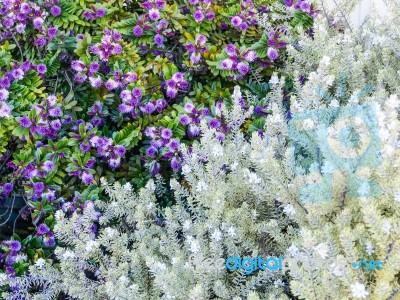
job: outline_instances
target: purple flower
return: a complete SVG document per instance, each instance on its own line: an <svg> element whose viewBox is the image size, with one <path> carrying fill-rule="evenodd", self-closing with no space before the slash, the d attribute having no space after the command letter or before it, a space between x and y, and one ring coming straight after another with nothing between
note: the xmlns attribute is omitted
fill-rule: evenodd
<svg viewBox="0 0 400 300"><path fill-rule="evenodd" d="M5 183L3 187L3 193L6 197L7 196L13 191L13 184L11 183Z"/></svg>
<svg viewBox="0 0 400 300"><path fill-rule="evenodd" d="M156 107L158 111L159 109L159 111L163 109L168 105L166 100L164 99L160 99L156 100Z"/></svg>
<svg viewBox="0 0 400 300"><path fill-rule="evenodd" d="M197 5L199 1L200 0L189 0L189 4L193 5Z"/></svg>
<svg viewBox="0 0 400 300"><path fill-rule="evenodd" d="M48 233L50 230L50 228L45 224L44 223L40 224L37 228L37 235L41 236Z"/></svg>
<svg viewBox="0 0 400 300"><path fill-rule="evenodd" d="M200 53L192 53L190 57L190 60L194 65L199 63L201 56L200 58Z"/></svg>
<svg viewBox="0 0 400 300"><path fill-rule="evenodd" d="M25 24L18 24L16 27L16 31L19 33L24 33L26 26Z"/></svg>
<svg viewBox="0 0 400 300"><path fill-rule="evenodd" d="M115 154L121 156L122 156L126 153L126 149L125 147L121 145L117 145L116 147L115 145L114 152Z"/></svg>
<svg viewBox="0 0 400 300"><path fill-rule="evenodd" d="M43 182L37 182L33 184L33 188L36 194L37 192L38 194L43 192L45 188L45 186Z"/></svg>
<svg viewBox="0 0 400 300"><path fill-rule="evenodd" d="M48 29L47 33L50 38L54 38L57 34L58 30L56 27L52 27L48 28Z"/></svg>
<svg viewBox="0 0 400 300"><path fill-rule="evenodd" d="M40 38L37 38L35 42L37 46L42 47L44 47L45 46L47 42L46 38L42 37L38 37Z"/></svg>
<svg viewBox="0 0 400 300"><path fill-rule="evenodd" d="M187 132L190 138L191 137L197 137L200 133L200 129L199 127L194 125L190 125L188 130Z"/></svg>
<svg viewBox="0 0 400 300"><path fill-rule="evenodd" d="M118 88L119 84L118 82L110 78L110 80L109 78L105 84L105 86L109 91L110 89L110 91L115 89Z"/></svg>
<svg viewBox="0 0 400 300"><path fill-rule="evenodd" d="M62 112L60 108L59 107L55 107L50 109L49 110L49 115L53 117L58 117L62 116Z"/></svg>
<svg viewBox="0 0 400 300"><path fill-rule="evenodd" d="M87 77L85 74L76 74L74 77L74 81L76 81L78 83L82 83L86 81Z"/></svg>
<svg viewBox="0 0 400 300"><path fill-rule="evenodd" d="M248 26L246 22L242 22L239 26L239 29L243 31L247 30Z"/></svg>
<svg viewBox="0 0 400 300"><path fill-rule="evenodd" d="M206 13L206 18L210 21L212 21L215 17L215 13L212 11L210 11Z"/></svg>
<svg viewBox="0 0 400 300"><path fill-rule="evenodd" d="M38 17L33 20L33 24L36 29L41 30L42 28L43 23L43 19L39 17Z"/></svg>
<svg viewBox="0 0 400 300"><path fill-rule="evenodd" d="M72 60L71 67L72 69L78 72L82 72L85 68L86 67L85 63L79 60L74 60L73 62Z"/></svg>
<svg viewBox="0 0 400 300"><path fill-rule="evenodd" d="M157 0L155 1L155 5L158 9L162 9L165 5L165 1L163 0Z"/></svg>
<svg viewBox="0 0 400 300"><path fill-rule="evenodd" d="M293 0L284 0L285 5L289 7L293 5Z"/></svg>
<svg viewBox="0 0 400 300"><path fill-rule="evenodd" d="M175 157L173 157L171 161L171 168L175 171L179 170L181 168L181 164L177 158Z"/></svg>
<svg viewBox="0 0 400 300"><path fill-rule="evenodd" d="M214 118L212 118L211 120L210 118L209 125L210 127L214 129L219 128L221 126L221 122L218 120Z"/></svg>
<svg viewBox="0 0 400 300"><path fill-rule="evenodd" d="M85 167L89 168L93 168L96 162L96 160L92 158L90 159L89 159L87 163L86 162Z"/></svg>
<svg viewBox="0 0 400 300"><path fill-rule="evenodd" d="M7 77L2 77L4 78L0 78L0 88L9 88L10 86L10 79Z"/></svg>
<svg viewBox="0 0 400 300"><path fill-rule="evenodd" d="M100 66L99 63L95 62L92 62L89 66L89 72L91 73L95 73L99 70Z"/></svg>
<svg viewBox="0 0 400 300"><path fill-rule="evenodd" d="M196 9L196 10L193 15L194 20L199 23L200 22L204 19L204 15L202 11L200 9Z"/></svg>
<svg viewBox="0 0 400 300"><path fill-rule="evenodd" d="M194 105L191 103L186 103L184 106L184 110L188 113L192 113L195 109Z"/></svg>
<svg viewBox="0 0 400 300"><path fill-rule="evenodd" d="M168 98L173 98L177 95L177 91L176 89L172 89L169 88L166 90L166 94Z"/></svg>
<svg viewBox="0 0 400 300"><path fill-rule="evenodd" d="M47 71L47 66L44 64L38 64L36 67L37 72L40 74L45 74Z"/></svg>
<svg viewBox="0 0 400 300"><path fill-rule="evenodd" d="M237 70L238 70L240 74L245 75L250 71L250 67L246 64L241 62L241 64L240 62L237 66Z"/></svg>
<svg viewBox="0 0 400 300"><path fill-rule="evenodd" d="M53 247L55 244L55 238L53 233L51 232L50 232L45 236L43 238L43 242L46 247Z"/></svg>
<svg viewBox="0 0 400 300"><path fill-rule="evenodd" d="M143 30L139 25L135 25L137 26L134 26L133 30L133 34L137 37L139 37L143 34Z"/></svg>
<svg viewBox="0 0 400 300"><path fill-rule="evenodd" d="M182 91L183 90L187 89L189 85L187 81L183 80L179 83L179 87Z"/></svg>
<svg viewBox="0 0 400 300"><path fill-rule="evenodd" d="M173 135L171 130L169 128L166 128L162 129L161 133L161 137L165 139L170 139L172 136Z"/></svg>
<svg viewBox="0 0 400 300"><path fill-rule="evenodd" d="M7 119L11 117L11 108L4 102L0 102L0 117L2 117L7 118Z"/></svg>
<svg viewBox="0 0 400 300"><path fill-rule="evenodd" d="M120 104L118 107L121 113L127 113L131 112L134 108L131 106L124 104Z"/></svg>
<svg viewBox="0 0 400 300"><path fill-rule="evenodd" d="M123 47L119 44L115 44L113 50L112 49L112 54L118 54L122 53Z"/></svg>
<svg viewBox="0 0 400 300"><path fill-rule="evenodd" d="M308 12L310 12L310 8L311 8L310 4L304 1L301 1L300 4L300 9L304 12L310 13Z"/></svg>
<svg viewBox="0 0 400 300"><path fill-rule="evenodd" d="M176 82L172 79L170 79L166 81L166 84L168 88L175 88L176 86Z"/></svg>
<svg viewBox="0 0 400 300"><path fill-rule="evenodd" d="M230 59L228 58L224 60L221 63L221 69L224 70L231 70L233 66L233 61Z"/></svg>
<svg viewBox="0 0 400 300"><path fill-rule="evenodd" d="M179 119L179 121L182 125L186 125L185 126L190 124L191 122L191 118L186 115L181 115Z"/></svg>
<svg viewBox="0 0 400 300"><path fill-rule="evenodd" d="M85 170L82 175L82 182L86 185L92 184L94 181L94 179L92 174Z"/></svg>
<svg viewBox="0 0 400 300"><path fill-rule="evenodd" d="M276 60L278 58L278 54L277 50L271 47L269 47L268 50L267 54L270 60Z"/></svg>
<svg viewBox="0 0 400 300"><path fill-rule="evenodd" d="M157 153L157 149L154 147L153 146L149 147L146 151L146 155L152 158L154 158L155 157Z"/></svg>
<svg viewBox="0 0 400 300"><path fill-rule="evenodd" d="M154 21L158 20L160 18L160 14L158 9L153 8L149 10L148 15L149 13L149 18Z"/></svg>
<svg viewBox="0 0 400 300"><path fill-rule="evenodd" d="M136 73L134 72L128 72L128 73L124 75L124 77L128 83L132 83L137 81L138 79L138 77Z"/></svg>
<svg viewBox="0 0 400 300"><path fill-rule="evenodd" d="M137 87L132 90L132 95L136 98L141 98L142 96L142 89Z"/></svg>
<svg viewBox="0 0 400 300"><path fill-rule="evenodd" d="M50 10L51 14L55 17L59 16L61 13L61 8L58 6L53 6Z"/></svg>
<svg viewBox="0 0 400 300"><path fill-rule="evenodd" d="M226 53L231 56L236 56L237 54L237 49L235 45L231 44L227 44L225 48Z"/></svg>
<svg viewBox="0 0 400 300"><path fill-rule="evenodd" d="M180 145L178 141L175 139L171 139L167 146L168 146L170 151L173 152L177 149L178 149Z"/></svg>
<svg viewBox="0 0 400 300"><path fill-rule="evenodd" d="M247 52L246 53L243 58L247 61L249 62L253 62L257 57L257 55L255 51L254 50L250 50Z"/></svg>
<svg viewBox="0 0 400 300"><path fill-rule="evenodd" d="M79 147L81 151L86 153L86 152L90 151L91 147L90 144L86 143L80 143Z"/></svg>
<svg viewBox="0 0 400 300"><path fill-rule="evenodd" d="M225 139L225 134L220 132L217 132L216 134L216 138L222 143Z"/></svg>
<svg viewBox="0 0 400 300"><path fill-rule="evenodd" d="M105 16L106 14L106 10L102 8L99 8L96 13L96 17L99 18L101 18Z"/></svg>
<svg viewBox="0 0 400 300"><path fill-rule="evenodd" d="M201 47L205 45L207 40L205 36L201 34L197 36L196 40L196 44L199 46L201 46Z"/></svg>
<svg viewBox="0 0 400 300"><path fill-rule="evenodd" d="M50 122L50 124L51 128L57 131L61 129L62 125L60 121L61 120L54 120Z"/></svg>
<svg viewBox="0 0 400 300"><path fill-rule="evenodd" d="M238 16L236 16L231 19L231 24L236 27L240 26L242 23L242 19Z"/></svg>
<svg viewBox="0 0 400 300"><path fill-rule="evenodd" d="M8 99L9 95L9 91L5 89L0 89L0 101L4 101Z"/></svg>
<svg viewBox="0 0 400 300"><path fill-rule="evenodd" d="M150 102L145 105L141 107L140 108L142 112L143 110L143 112L148 114L152 114L155 110L156 109L154 104L151 102Z"/></svg>
<svg viewBox="0 0 400 300"><path fill-rule="evenodd" d="M93 77L89 77L89 81L92 87L95 88L99 88L102 84L103 83L101 78L99 77L95 78Z"/></svg>
<svg viewBox="0 0 400 300"><path fill-rule="evenodd" d="M45 161L43 164L43 169L47 172L49 172L53 171L55 166L53 162L51 161Z"/></svg>
<svg viewBox="0 0 400 300"><path fill-rule="evenodd" d="M88 20L96 19L95 18L95 16L89 11L87 10L83 12L83 17Z"/></svg>
<svg viewBox="0 0 400 300"><path fill-rule="evenodd" d="M154 38L154 43L159 47L163 47L164 45L163 46L164 39L160 34L156 34Z"/></svg>
<svg viewBox="0 0 400 300"><path fill-rule="evenodd" d="M180 72L175 73L172 77L172 79L176 82L181 82L183 79L184 78L182 73Z"/></svg>
<svg viewBox="0 0 400 300"><path fill-rule="evenodd" d="M14 79L21 80L24 78L24 73L22 69L18 68L16 69L14 69L11 74Z"/></svg>
<svg viewBox="0 0 400 300"><path fill-rule="evenodd" d="M147 127L145 130L145 134L146 136L151 138L155 138L155 135L157 131L155 128L156 127Z"/></svg>
<svg viewBox="0 0 400 300"><path fill-rule="evenodd" d="M120 98L124 101L128 101L132 99L132 95L131 91L127 90L123 90L120 94Z"/></svg>
<svg viewBox="0 0 400 300"><path fill-rule="evenodd" d="M18 252L21 248L21 243L19 241L13 240L11 241L10 241L8 245L11 251L16 252Z"/></svg>
<svg viewBox="0 0 400 300"><path fill-rule="evenodd" d="M22 3L20 7L20 11L25 14L29 14L31 10L30 7L28 3Z"/></svg>

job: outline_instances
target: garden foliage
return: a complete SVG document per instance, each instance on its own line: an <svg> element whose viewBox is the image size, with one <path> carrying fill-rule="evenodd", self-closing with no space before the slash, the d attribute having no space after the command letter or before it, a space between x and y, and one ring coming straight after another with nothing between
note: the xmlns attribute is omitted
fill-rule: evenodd
<svg viewBox="0 0 400 300"><path fill-rule="evenodd" d="M3 88L3 131L11 138L4 146L6 180L2 185L3 196L14 191L19 183L9 178L23 178L20 188L28 193L35 233L21 242L16 236L2 244L5 271L0 273L4 299L53 299L66 296L82 299L397 299L399 291L400 134L399 107L399 4L397 0L388 0L390 14L384 19L374 15L359 28L352 28L347 15L357 1L338 1L334 11L326 11L326 1L321 1L317 20L315 7L304 1L263 2L189 1L184 3L155 1L141 3L122 1L89 5L84 0L73 4L45 3L40 9L50 10L45 21L65 30L59 47L31 47L18 44L17 33L4 33L4 78L14 78L11 85ZM257 270L251 274L206 266L194 258L255 257L259 255L294 257L300 262L286 273ZM384 268L376 271L354 268L351 264L362 261L381 260ZM51 68L45 58L67 56L68 63L60 59L52 80L45 77ZM11 90L22 83L20 90L36 97L24 104ZM12 61L20 54L30 60L42 56L45 68L38 61L26 63ZM33 19L26 28L40 32L37 20ZM67 16L73 13L86 21ZM14 23L3 28L14 28Z"/></svg>
<svg viewBox="0 0 400 300"><path fill-rule="evenodd" d="M285 4L275 1L182 1L134 1L56 0L34 1L6 0L1 2L0 57L0 175L0 203L10 207L14 196L22 197L27 205L20 207L18 217L32 222L31 235L16 229L22 236L14 235L13 239L22 243L21 249L13 251L4 243L2 261L7 274L21 275L32 261L50 255L55 243L53 231L54 212L60 208L69 213L81 210L85 202L98 199L100 194L100 178L104 176L110 182L130 183L135 187L143 187L149 179L158 174L165 178L178 177L183 159L179 144L189 145L199 137L200 120L205 120L218 131L219 140L223 140L229 129L223 116L218 113L222 105L230 105L230 95L234 85L238 84L258 95L257 108L247 121L243 131L252 132L262 129L265 116L269 111L262 99L270 88L266 82L276 68L285 63L285 47L295 36L300 28L310 27L316 14L314 7L307 2ZM172 206L171 198L166 196L158 198L158 206ZM40 226L50 228L42 232Z"/></svg>

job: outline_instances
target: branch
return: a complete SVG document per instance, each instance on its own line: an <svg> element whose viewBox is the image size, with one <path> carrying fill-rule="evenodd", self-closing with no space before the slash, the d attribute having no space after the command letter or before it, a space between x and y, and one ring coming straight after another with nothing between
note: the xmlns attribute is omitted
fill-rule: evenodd
<svg viewBox="0 0 400 300"><path fill-rule="evenodd" d="M19 44L19 43L15 37L14 33L12 33L13 40L15 41L17 47L18 47L21 57L22 61L24 57L22 49Z"/></svg>
<svg viewBox="0 0 400 300"><path fill-rule="evenodd" d="M4 225L8 222L11 217L13 208L14 207L15 197L15 193L13 199L13 200L12 202L10 214L8 216L7 220L4 222L0 224L0 227Z"/></svg>
<svg viewBox="0 0 400 300"><path fill-rule="evenodd" d="M333 0L339 11L346 24L350 31L350 32L354 32L353 31L346 17L343 12L340 8L336 1L337 0Z"/></svg>

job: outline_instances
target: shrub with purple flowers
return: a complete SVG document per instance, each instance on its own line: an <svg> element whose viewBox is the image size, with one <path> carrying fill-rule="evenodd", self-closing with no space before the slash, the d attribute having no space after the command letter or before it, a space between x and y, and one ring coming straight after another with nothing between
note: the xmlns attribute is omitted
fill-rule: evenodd
<svg viewBox="0 0 400 300"><path fill-rule="evenodd" d="M230 129L221 110L222 105L231 106L230 96L234 85L240 85L263 99L270 89L268 82L274 70L284 62L286 44L291 43L298 26L309 27L308 22L299 22L298 13L313 18L316 10L304 1L285 4L296 12L276 21L268 17L270 1L260 1L184 0L168 1L158 0L136 1L7 0L0 3L0 172L0 203L9 203L12 196L23 197L23 204L11 221L17 222L21 219L32 223L29 236L17 230L9 233L9 240L2 242L0 265L8 274L22 274L29 264L48 256L56 242L52 230L55 210L62 209L68 214L81 210L87 200L94 201L101 195L100 178L105 177L110 181L128 182L138 188L143 187L152 176L177 177L183 162L181 144L190 145L200 135L200 122L204 119L215 132L221 143ZM248 133L260 127L259 122L268 112L262 103L242 129ZM170 205L169 199L159 198L160 206ZM249 100L242 98L242 108L247 109ZM266 17L272 29L265 33ZM24 259L15 259L15 255L27 255ZM15 252L17 240L22 246Z"/></svg>

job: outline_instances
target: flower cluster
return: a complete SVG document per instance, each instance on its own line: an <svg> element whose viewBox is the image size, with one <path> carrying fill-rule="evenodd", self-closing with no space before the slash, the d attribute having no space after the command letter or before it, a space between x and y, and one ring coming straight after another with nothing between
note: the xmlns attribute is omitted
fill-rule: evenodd
<svg viewBox="0 0 400 300"><path fill-rule="evenodd" d="M99 18L103 18L106 14L107 13L106 9L102 8L97 8L94 6L91 7L91 8L84 11L83 16L88 20L95 20Z"/></svg>
<svg viewBox="0 0 400 300"><path fill-rule="evenodd" d="M195 65L199 63L201 58L201 54L208 50L208 46L207 48L206 43L207 40L205 36L201 34L197 34L194 42L186 44L185 46L187 50L190 54L190 59L191 63Z"/></svg>
<svg viewBox="0 0 400 300"><path fill-rule="evenodd" d="M241 12L238 14L232 17L230 17L230 21L232 26L242 31L246 31L249 26L256 26L257 24L257 18L256 18L258 11L253 2L253 1L249 0L245 0L241 5Z"/></svg>
<svg viewBox="0 0 400 300"><path fill-rule="evenodd" d="M15 82L22 81L26 77L26 73L32 69L32 63L29 61L25 61L21 63L17 62L13 63L10 70L4 73L3 77L0 78L0 118L7 118L7 119L11 117L12 108L6 101L10 96L10 89L11 85ZM42 74L46 72L47 68L44 64L38 64L37 69L38 73Z"/></svg>
<svg viewBox="0 0 400 300"><path fill-rule="evenodd" d="M43 223L39 225L36 230L36 235L37 237L42 239L43 242L46 247L53 247L55 244L55 238L54 234L46 224Z"/></svg>
<svg viewBox="0 0 400 300"><path fill-rule="evenodd" d="M4 261L5 265L5 270L8 275L12 277L16 277L16 272L14 266L14 264L27 260L27 256L23 254L22 253L22 246L20 242L16 240L6 240L8 241L3 241L0 246L0 247L3 252L0 256L0 261Z"/></svg>
<svg viewBox="0 0 400 300"><path fill-rule="evenodd" d="M229 56L220 63L220 69L225 70L237 71L240 75L235 76L235 79L240 79L244 76L249 73L250 69L249 63L256 61L257 56L256 52L253 50L238 51L240 50L233 44L228 44L225 48L225 53Z"/></svg>
<svg viewBox="0 0 400 300"><path fill-rule="evenodd" d="M202 118L210 115L210 110L207 108L198 109L191 103L186 103L184 107L184 109L187 114L181 114L179 120L180 124L184 125L185 126L189 126L188 130L187 128L187 133L189 137L196 137L200 134L200 129L199 125Z"/></svg>
<svg viewBox="0 0 400 300"><path fill-rule="evenodd" d="M204 20L212 21L215 17L215 12L211 9L210 4L214 1L212 0L189 0L189 4L194 7L194 10L192 16L195 21L195 22L200 23Z"/></svg>
<svg viewBox="0 0 400 300"><path fill-rule="evenodd" d="M117 42L122 38L120 32L110 30L105 28L103 37L101 38L101 42L96 44L95 45L91 47L91 53L97 55L99 59L103 62L107 62L108 61L110 56L120 54L122 53L123 49L122 45Z"/></svg>
<svg viewBox="0 0 400 300"><path fill-rule="evenodd" d="M284 1L286 6L293 7L296 9L298 9L305 13L309 14L311 17L316 18L317 16L317 10L315 10L314 4L309 2L310 1L302 0L286 0Z"/></svg>
<svg viewBox="0 0 400 300"><path fill-rule="evenodd" d="M176 97L179 91L183 91L183 92L187 91L187 90L189 86L188 82L184 79L184 75L180 72L177 72L172 75L172 77L165 82L166 90L166 94L168 98L172 98Z"/></svg>
<svg viewBox="0 0 400 300"><path fill-rule="evenodd" d="M149 103L141 103L142 95L142 89L137 87L131 90L123 90L120 94L120 98L122 99L123 103L119 105L119 110L124 114L130 113L132 118L136 118L140 115L140 111L146 114L151 114L156 111L160 114L167 105L167 101L164 99L160 99L148 102Z"/></svg>
<svg viewBox="0 0 400 300"><path fill-rule="evenodd" d="M9 196L13 190L14 188L13 184L11 183L3 183L5 184L0 184L0 189L2 197L3 196Z"/></svg>
<svg viewBox="0 0 400 300"><path fill-rule="evenodd" d="M38 135L44 138L56 139L58 132L64 124L69 124L71 121L71 116L67 115L63 118L62 104L57 101L57 97L54 95L50 95L44 102L40 104L36 104L32 105L32 111L29 116L25 116L21 117L18 121L20 126L28 129L32 135Z"/></svg>
<svg viewBox="0 0 400 300"><path fill-rule="evenodd" d="M172 169L176 171L180 169L182 163L182 159L180 153L180 145L179 141L174 138L171 129L162 127L161 126L157 128L153 127L147 127L145 131L145 135L150 138L151 138L150 147L147 148L145 152L145 158L149 163L151 170L154 175L158 174L160 169L160 164L156 161L153 160L156 158L164 160L170 160Z"/></svg>
<svg viewBox="0 0 400 300"><path fill-rule="evenodd" d="M94 125L93 126L97 127L101 126L104 122L104 118L108 116L108 111L104 109L104 108L103 104L99 101L96 101L88 110L87 114L92 118L90 122Z"/></svg>

